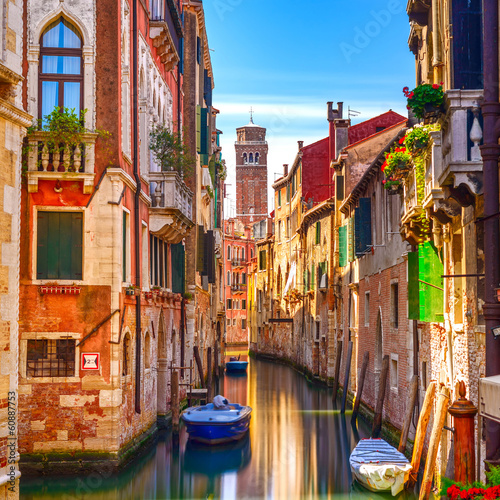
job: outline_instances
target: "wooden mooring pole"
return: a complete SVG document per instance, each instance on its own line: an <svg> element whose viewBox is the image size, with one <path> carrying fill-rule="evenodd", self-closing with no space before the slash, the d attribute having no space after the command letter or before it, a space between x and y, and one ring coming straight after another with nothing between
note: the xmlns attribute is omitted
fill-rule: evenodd
<svg viewBox="0 0 500 500"><path fill-rule="evenodd" d="M179 429L179 374L177 370L172 370L171 379L171 402L172 424L173 433L177 433Z"/></svg>
<svg viewBox="0 0 500 500"><path fill-rule="evenodd" d="M212 348L208 346L207 351L207 404L212 398L211 394L212 386Z"/></svg>
<svg viewBox="0 0 500 500"><path fill-rule="evenodd" d="M449 403L450 395L450 390L446 387L443 386L438 396L436 412L427 455L422 483L420 491L419 500L426 500L429 498L432 484L432 480L434 475L437 455Z"/></svg>
<svg viewBox="0 0 500 500"><path fill-rule="evenodd" d="M340 369L341 365L342 345L342 341L337 341L337 353L335 365L334 382L333 389L333 393L332 400L334 404L336 401L338 391L339 383Z"/></svg>
<svg viewBox="0 0 500 500"><path fill-rule="evenodd" d="M381 375L378 395L375 412L374 420L372 430L372 438L379 438L381 432L382 422L383 404L385 396L387 381L389 366L389 355L385 355L383 358L382 365Z"/></svg>
<svg viewBox="0 0 500 500"><path fill-rule="evenodd" d="M200 377L201 388L206 388L205 383L203 369L202 362L200 357L199 350L198 346L194 346L193 351L198 370Z"/></svg>
<svg viewBox="0 0 500 500"><path fill-rule="evenodd" d="M414 411L417 394L418 384L418 376L414 375L410 383L405 416L402 432L398 448L398 449L402 454L405 451L410 427Z"/></svg>
<svg viewBox="0 0 500 500"><path fill-rule="evenodd" d="M351 364L352 352L353 346L353 342L349 340L348 346L348 350L346 362L346 366L344 382L342 402L341 413L345 413L346 403L349 384L349 380Z"/></svg>
<svg viewBox="0 0 500 500"><path fill-rule="evenodd" d="M352 416L350 421L356 421L359 411L364 384L367 369L369 360L369 353L367 350L364 355L361 369L358 382L358 387L354 404Z"/></svg>
<svg viewBox="0 0 500 500"><path fill-rule="evenodd" d="M216 378L217 381L219 377L219 362L218 345L217 340L214 345L214 374Z"/></svg>
<svg viewBox="0 0 500 500"><path fill-rule="evenodd" d="M412 489L415 485L417 481L418 473L420 466L421 457L423 449L426 432L435 396L436 386L436 381L431 381L427 389L425 397L419 417L416 431L414 444L411 464L412 468L409 479L406 486L407 489Z"/></svg>

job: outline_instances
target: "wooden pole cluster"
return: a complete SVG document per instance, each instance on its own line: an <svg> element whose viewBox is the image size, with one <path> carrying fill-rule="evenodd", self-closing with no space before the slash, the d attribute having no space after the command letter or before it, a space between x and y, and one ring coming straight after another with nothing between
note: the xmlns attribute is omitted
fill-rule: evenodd
<svg viewBox="0 0 500 500"><path fill-rule="evenodd" d="M405 451L410 427L416 401L418 389L418 376L414 375L410 383L405 417L401 436L398 449L402 454Z"/></svg>
<svg viewBox="0 0 500 500"><path fill-rule="evenodd" d="M337 395L339 384L339 380L341 363L342 345L342 341L337 341L337 353L335 365L334 383L333 388L333 394L332 398L334 404L335 403Z"/></svg>
<svg viewBox="0 0 500 500"><path fill-rule="evenodd" d="M346 403L349 384L349 380L351 364L353 346L353 342L349 340L348 346L348 350L345 370L345 374L342 400L341 413L345 413Z"/></svg>
<svg viewBox="0 0 500 500"><path fill-rule="evenodd" d="M172 423L172 427L174 433L178 432L179 428L179 372L176 370L172 370L171 381L171 401Z"/></svg>
<svg viewBox="0 0 500 500"><path fill-rule="evenodd" d="M352 421L356 421L359 411L359 407L361 402L361 398L363 390L365 378L369 360L369 353L367 350L364 354L362 365L359 377L358 386L357 392L353 408Z"/></svg>
<svg viewBox="0 0 500 500"><path fill-rule="evenodd" d="M416 485L424 443L427 428L435 396L436 388L436 381L431 381L427 389L425 397L419 418L416 431L411 464L412 468L407 486L408 489L412 489Z"/></svg>
<svg viewBox="0 0 500 500"><path fill-rule="evenodd" d="M374 420L372 430L372 437L377 438L380 436L382 424L382 420L383 404L385 396L387 381L389 366L389 355L384 355L382 363L382 368L378 395L375 412Z"/></svg>
<svg viewBox="0 0 500 500"><path fill-rule="evenodd" d="M429 498L435 469L435 465L442 432L449 404L450 394L450 390L446 387L443 386L438 397L435 418L430 440L428 453L426 460L424 474L420 491L419 500L425 500Z"/></svg>

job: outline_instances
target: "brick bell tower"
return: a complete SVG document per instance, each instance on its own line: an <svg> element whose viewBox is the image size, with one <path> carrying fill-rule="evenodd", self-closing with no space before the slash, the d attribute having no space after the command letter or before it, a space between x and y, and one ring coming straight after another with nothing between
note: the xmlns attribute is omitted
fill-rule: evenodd
<svg viewBox="0 0 500 500"><path fill-rule="evenodd" d="M267 196L267 161L268 145L266 139L266 129L253 123L253 114L251 110L249 123L245 126L237 128L237 139L235 143L236 163L236 205L237 213L236 218L240 220L245 224L253 223L266 218L268 213Z"/></svg>

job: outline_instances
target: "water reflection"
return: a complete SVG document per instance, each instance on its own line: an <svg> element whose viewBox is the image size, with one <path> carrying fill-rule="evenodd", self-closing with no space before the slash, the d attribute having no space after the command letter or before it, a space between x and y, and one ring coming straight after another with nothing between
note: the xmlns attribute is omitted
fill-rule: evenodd
<svg viewBox="0 0 500 500"><path fill-rule="evenodd" d="M356 430L351 427L349 415L345 417L332 407L331 396L324 388L310 384L299 374L288 367L252 360L249 365L247 374L242 376L226 375L220 381L219 392L233 402L252 406L253 410L249 436L239 442L221 447L211 447L188 442L184 427L176 440L170 433L161 434L156 445L119 475L107 477L105 473L84 478L56 478L31 480L21 478L21 499L50 499L75 498L88 500L205 498L238 499L255 498L276 499L321 498L344 495L357 498L359 493L351 491L351 479L348 458L357 441ZM359 429L362 438L367 435L366 429ZM376 498L373 493L365 498Z"/></svg>

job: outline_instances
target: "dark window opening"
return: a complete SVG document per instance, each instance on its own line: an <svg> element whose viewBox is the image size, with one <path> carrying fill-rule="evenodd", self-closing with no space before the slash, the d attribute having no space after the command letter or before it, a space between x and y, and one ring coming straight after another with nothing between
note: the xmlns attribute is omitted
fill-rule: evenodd
<svg viewBox="0 0 500 500"><path fill-rule="evenodd" d="M28 340L27 351L27 377L71 377L75 376L75 349L76 341L72 339L48 339L46 340Z"/></svg>

